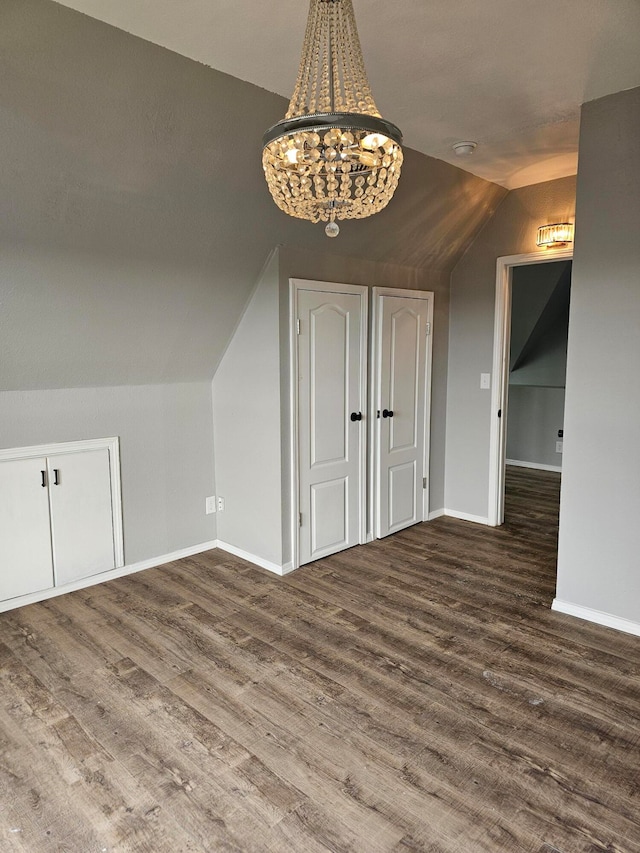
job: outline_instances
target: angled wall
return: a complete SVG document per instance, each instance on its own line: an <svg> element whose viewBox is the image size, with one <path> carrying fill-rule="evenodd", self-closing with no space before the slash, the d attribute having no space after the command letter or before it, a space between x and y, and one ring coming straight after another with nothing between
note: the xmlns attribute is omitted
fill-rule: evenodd
<svg viewBox="0 0 640 853"><path fill-rule="evenodd" d="M585 104L582 113L576 219L578 223L575 248L569 330L563 481L561 500L557 600L560 609L640 633L640 524L640 444L637 437L640 418L640 168L640 87Z"/></svg>
<svg viewBox="0 0 640 853"><path fill-rule="evenodd" d="M213 382L213 417L217 494L224 499L225 509L217 515L218 538L224 543L260 559L273 568L279 569L283 566L281 470L281 421L279 307L279 271L278 254L276 250L270 257L216 372Z"/></svg>

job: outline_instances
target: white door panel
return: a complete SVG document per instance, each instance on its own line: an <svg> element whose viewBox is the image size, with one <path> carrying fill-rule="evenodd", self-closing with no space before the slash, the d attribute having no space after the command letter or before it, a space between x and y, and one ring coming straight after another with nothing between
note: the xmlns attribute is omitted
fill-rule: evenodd
<svg viewBox="0 0 640 853"><path fill-rule="evenodd" d="M417 515L416 496L416 484L417 476L415 460L410 462L390 467L388 473L389 482L388 521L389 530L396 529L415 523Z"/></svg>
<svg viewBox="0 0 640 853"><path fill-rule="evenodd" d="M48 493L46 478L46 458L34 458L0 462L0 601L48 588L53 586L53 576Z"/></svg>
<svg viewBox="0 0 640 853"><path fill-rule="evenodd" d="M428 398L427 385L430 352L428 337L431 309L430 295L411 296L382 294L376 289L373 294L376 301L376 477L375 524L376 536L380 538L423 520L424 504L423 478L427 476Z"/></svg>
<svg viewBox="0 0 640 853"><path fill-rule="evenodd" d="M351 413L362 414L365 404L363 397L364 318L363 296L359 293L299 289L297 293L297 307L300 332L297 337L298 393L299 508L301 515L299 542L299 563L303 564L359 543L361 539L361 525L363 494L362 442L364 438L364 420L351 421Z"/></svg>
<svg viewBox="0 0 640 853"><path fill-rule="evenodd" d="M419 386L421 377L420 362L424 354L424 330L420 314L416 312L414 307L410 308L403 306L394 311L384 297L389 320L390 330L389 353L383 364L383 382L389 382L388 407L395 412L393 418L389 418L389 451L416 450L419 439L418 418ZM383 335L387 331L383 325ZM389 370L389 376L384 375Z"/></svg>
<svg viewBox="0 0 640 853"><path fill-rule="evenodd" d="M347 411L350 388L348 369L349 343L349 313L336 304L324 304L310 310L308 315L309 335L309 398L311 441L310 463L314 466L347 462L349 438ZM301 298L301 311L307 300Z"/></svg>
<svg viewBox="0 0 640 853"><path fill-rule="evenodd" d="M115 564L109 460L109 452L106 448L88 451L56 455L48 458L54 565L57 586L115 568Z"/></svg>
<svg viewBox="0 0 640 853"><path fill-rule="evenodd" d="M312 539L311 546L311 554L326 553L332 553L349 546L347 525L348 519L348 486L346 476L335 480L318 483L311 485L311 508L310 517L313 522L310 526Z"/></svg>

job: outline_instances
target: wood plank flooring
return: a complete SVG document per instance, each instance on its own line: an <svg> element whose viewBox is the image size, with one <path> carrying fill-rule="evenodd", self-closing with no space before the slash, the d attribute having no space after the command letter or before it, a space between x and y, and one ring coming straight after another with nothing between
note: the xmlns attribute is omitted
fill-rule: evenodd
<svg viewBox="0 0 640 853"><path fill-rule="evenodd" d="M373 853L420 851L570 853L593 851L640 852L640 640L549 611L554 592L559 475L509 468L506 525L494 530L451 519L440 519L311 565L280 579L218 550L0 615L0 851L15 853L178 853L210 851L359 851Z"/></svg>

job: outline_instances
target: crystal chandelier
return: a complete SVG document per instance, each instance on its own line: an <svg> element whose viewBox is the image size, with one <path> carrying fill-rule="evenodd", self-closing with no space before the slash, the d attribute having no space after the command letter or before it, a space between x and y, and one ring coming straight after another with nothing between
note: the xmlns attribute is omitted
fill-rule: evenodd
<svg viewBox="0 0 640 853"><path fill-rule="evenodd" d="M373 99L367 78L351 0L311 0L298 77L286 117L267 131L263 138L263 166L269 190L277 206L287 214L314 222L327 222L326 233L334 238L339 232L337 220L364 218L381 211L389 202L397 186L402 164L402 134L397 127L380 116Z"/></svg>

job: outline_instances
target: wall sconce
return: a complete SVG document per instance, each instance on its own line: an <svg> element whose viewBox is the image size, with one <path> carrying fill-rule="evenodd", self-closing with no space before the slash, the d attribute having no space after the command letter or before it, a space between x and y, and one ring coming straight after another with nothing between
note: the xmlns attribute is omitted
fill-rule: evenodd
<svg viewBox="0 0 640 853"><path fill-rule="evenodd" d="M557 223L538 227L536 243L539 247L551 248L566 245L573 242L574 234L574 225L570 223Z"/></svg>

